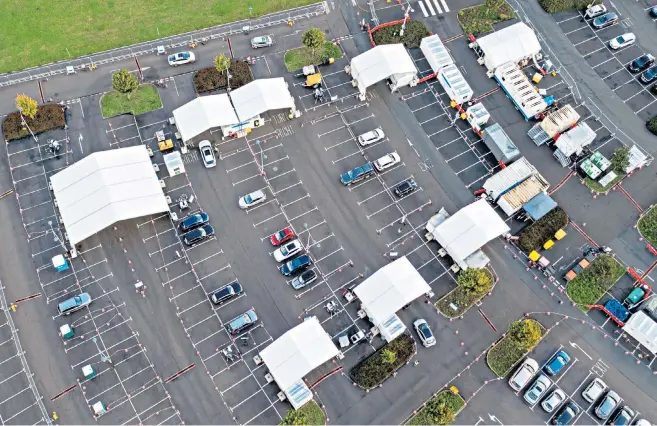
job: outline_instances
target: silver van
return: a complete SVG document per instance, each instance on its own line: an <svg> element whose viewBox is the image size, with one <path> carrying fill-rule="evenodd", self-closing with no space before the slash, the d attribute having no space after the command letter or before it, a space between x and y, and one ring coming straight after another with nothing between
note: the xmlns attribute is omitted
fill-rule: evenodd
<svg viewBox="0 0 657 426"><path fill-rule="evenodd" d="M508 382L511 388L516 391L520 391L532 378L537 373L539 369L539 365L534 359L530 358L526 358L520 366L511 377Z"/></svg>

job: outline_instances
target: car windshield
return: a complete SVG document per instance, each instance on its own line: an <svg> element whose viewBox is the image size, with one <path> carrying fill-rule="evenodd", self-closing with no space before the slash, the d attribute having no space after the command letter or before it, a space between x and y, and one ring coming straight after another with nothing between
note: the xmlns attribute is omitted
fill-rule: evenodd
<svg viewBox="0 0 657 426"><path fill-rule="evenodd" d="M624 36L620 36L616 38L616 40L617 42L622 44L623 43L626 41L623 37Z"/></svg>
<svg viewBox="0 0 657 426"><path fill-rule="evenodd" d="M245 202L248 204L252 203L253 201L253 199L250 194L244 197Z"/></svg>
<svg viewBox="0 0 657 426"><path fill-rule="evenodd" d="M649 57L648 56L644 56L636 60L635 64L640 67L644 65L649 61Z"/></svg>
<svg viewBox="0 0 657 426"><path fill-rule="evenodd" d="M181 59L188 59L190 57L189 53L183 53L179 54L179 56Z"/></svg>
<svg viewBox="0 0 657 426"><path fill-rule="evenodd" d="M650 68L650 69L646 71L646 76L650 78L655 77L653 76L657 75L657 67L653 67L655 68Z"/></svg>
<svg viewBox="0 0 657 426"><path fill-rule="evenodd" d="M75 303L77 304L81 304L82 302L82 298L80 296L76 296L74 299Z"/></svg>
<svg viewBox="0 0 657 426"><path fill-rule="evenodd" d="M284 255L288 255L289 254L291 249L294 248L294 245L290 245L286 246L281 249L281 253Z"/></svg>
<svg viewBox="0 0 657 426"><path fill-rule="evenodd" d="M600 408L600 411L603 413L609 413L613 407L614 405L612 399L608 398L603 402L603 403Z"/></svg>
<svg viewBox="0 0 657 426"><path fill-rule="evenodd" d="M427 324L421 324L418 328L425 339L432 337L432 333Z"/></svg>

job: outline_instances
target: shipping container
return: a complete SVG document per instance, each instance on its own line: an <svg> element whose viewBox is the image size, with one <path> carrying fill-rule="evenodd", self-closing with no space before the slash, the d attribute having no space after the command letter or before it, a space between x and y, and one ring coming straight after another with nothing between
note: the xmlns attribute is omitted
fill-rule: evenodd
<svg viewBox="0 0 657 426"><path fill-rule="evenodd" d="M507 216L511 216L521 209L523 205L527 203L540 193L547 191L549 184L539 173L536 173L500 197L497 203Z"/></svg>
<svg viewBox="0 0 657 426"><path fill-rule="evenodd" d="M434 73L438 73L443 67L454 64L454 61L438 35L432 35L421 39L420 48L431 68Z"/></svg>
<svg viewBox="0 0 657 426"><path fill-rule="evenodd" d="M519 158L521 154L519 150L499 124L497 123L485 128L483 132L482 139L486 146L490 149L496 160L508 165L518 158Z"/></svg>
<svg viewBox="0 0 657 426"><path fill-rule="evenodd" d="M441 68L438 74L439 81L452 101L454 101L459 105L469 101L473 95L473 91L455 64Z"/></svg>
<svg viewBox="0 0 657 426"><path fill-rule="evenodd" d="M537 172L536 168L524 157L522 157L507 167L501 170L485 181L483 187L488 197L492 199L492 201L497 201L499 197L517 185Z"/></svg>

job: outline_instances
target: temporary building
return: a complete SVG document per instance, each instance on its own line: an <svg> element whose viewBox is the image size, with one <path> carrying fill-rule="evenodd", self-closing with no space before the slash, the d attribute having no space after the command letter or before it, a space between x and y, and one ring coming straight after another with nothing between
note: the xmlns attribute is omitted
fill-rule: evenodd
<svg viewBox="0 0 657 426"><path fill-rule="evenodd" d="M278 78L262 79L258 79L230 92L230 98L233 104L236 115L241 122L250 119L268 111L285 109L290 110L295 110L295 104L294 99L289 91L288 86L283 77Z"/></svg>
<svg viewBox="0 0 657 426"><path fill-rule="evenodd" d="M311 317L301 323L285 333L260 352L260 357L267 367L271 376L296 410L314 397L302 378L311 371L337 356L340 352L321 325L317 317Z"/></svg>
<svg viewBox="0 0 657 426"><path fill-rule="evenodd" d="M523 205L523 208L530 218L535 221L541 218L558 206L557 204L546 192L542 192L536 196L528 202Z"/></svg>
<svg viewBox="0 0 657 426"><path fill-rule="evenodd" d="M523 116L527 120L533 119L536 115L541 113L548 108L548 104L544 98L538 92L535 87L529 80L527 76L516 63L508 62L497 67L494 74L495 79Z"/></svg>
<svg viewBox="0 0 657 426"><path fill-rule="evenodd" d="M523 22L520 22L480 38L476 42L483 55L479 62L483 65L485 65L491 74L500 66L509 62L517 64L517 63L537 57L542 49L534 31Z"/></svg>
<svg viewBox="0 0 657 426"><path fill-rule="evenodd" d="M395 313L421 296L431 291L430 286L405 256L379 269L355 288L354 292L361 302L361 309L366 313L370 320L379 330L383 338L390 341L403 333L406 328Z"/></svg>
<svg viewBox="0 0 657 426"><path fill-rule="evenodd" d="M217 94L219 95L201 96L174 110L173 115L179 132L184 142L193 138L210 129L233 125L239 123L238 119L227 94Z"/></svg>
<svg viewBox="0 0 657 426"><path fill-rule="evenodd" d="M412 58L402 44L389 44L377 46L353 58L350 64L350 72L361 94L365 94L367 88L383 80L391 79L392 83L389 88L393 91L401 87L410 85L417 81L417 69Z"/></svg>
<svg viewBox="0 0 657 426"><path fill-rule="evenodd" d="M556 149L553 155L565 168L571 164L570 157L574 154L579 155L583 152L583 148L592 143L596 137L596 132L591 129L587 123L583 122L559 136L555 143Z"/></svg>
<svg viewBox="0 0 657 426"><path fill-rule="evenodd" d="M469 85L456 65L452 64L444 67L438 71L438 78L441 85L446 92L452 102L453 100L456 104L460 105L471 100L474 93Z"/></svg>
<svg viewBox="0 0 657 426"><path fill-rule="evenodd" d="M531 176L539 172L524 156L505 168L499 171L485 181L483 185L486 194L493 202L497 201L499 197Z"/></svg>
<svg viewBox="0 0 657 426"><path fill-rule="evenodd" d="M420 41L420 48L431 68L434 73L438 73L443 67L454 64L454 61L449 52L437 34L435 34L424 38Z"/></svg>
<svg viewBox="0 0 657 426"><path fill-rule="evenodd" d="M637 146L638 145L634 145L630 148L629 155L629 163L625 170L626 173L629 173L636 169L648 164L648 159L647 155L642 152Z"/></svg>
<svg viewBox="0 0 657 426"><path fill-rule="evenodd" d="M580 120L580 115L571 105L566 105L558 109L547 114L543 120L528 131L528 134L538 147L539 146L556 137L563 132L574 126Z"/></svg>
<svg viewBox="0 0 657 426"><path fill-rule="evenodd" d="M497 122L492 125L487 127L483 130L482 139L485 144L491 151L498 162L500 161L505 164L509 164L520 157L521 153L514 143L513 143L504 130Z"/></svg>
<svg viewBox="0 0 657 426"><path fill-rule="evenodd" d="M538 195L546 191L549 187L549 183L538 172L525 180L507 192L498 199L497 203L507 216L511 216L521 209L525 203L529 202Z"/></svg>
<svg viewBox="0 0 657 426"><path fill-rule="evenodd" d="M435 239L461 268L465 269L469 266L465 260L491 240L509 232L510 228L506 224L485 199L481 199L463 208L436 227L432 233Z"/></svg>
<svg viewBox="0 0 657 426"><path fill-rule="evenodd" d="M657 322L656 322L642 311L638 311L632 315L628 321L624 325L623 330L635 339L648 350L653 354L657 354Z"/></svg>
<svg viewBox="0 0 657 426"><path fill-rule="evenodd" d="M74 245L117 222L125 220L169 211L169 207L152 163L145 146L139 146L103 151L93 153L54 175L50 179L55 199L70 243Z"/></svg>

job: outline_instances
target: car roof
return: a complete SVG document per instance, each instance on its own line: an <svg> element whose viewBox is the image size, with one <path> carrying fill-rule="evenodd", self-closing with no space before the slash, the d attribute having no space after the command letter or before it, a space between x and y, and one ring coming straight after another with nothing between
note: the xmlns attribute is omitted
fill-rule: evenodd
<svg viewBox="0 0 657 426"><path fill-rule="evenodd" d="M252 198L261 198L265 196L264 192L261 190L257 190L247 195L251 195Z"/></svg>

